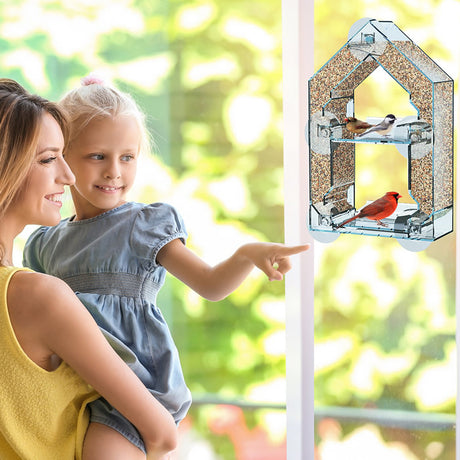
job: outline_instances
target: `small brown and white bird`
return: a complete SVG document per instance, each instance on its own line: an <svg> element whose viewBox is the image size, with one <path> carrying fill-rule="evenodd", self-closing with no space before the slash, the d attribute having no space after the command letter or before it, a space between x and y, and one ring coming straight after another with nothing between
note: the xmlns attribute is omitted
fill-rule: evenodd
<svg viewBox="0 0 460 460"><path fill-rule="evenodd" d="M346 123L346 129L351 132L353 133L360 134L364 133L365 131L375 126L364 121L358 119L354 117L347 117L343 119Z"/></svg>
<svg viewBox="0 0 460 460"><path fill-rule="evenodd" d="M340 228L344 226L348 223L356 219L364 217L368 219L377 221L378 225L386 226L381 220L391 215L397 209L398 201L401 196L398 192L391 191L386 193L384 196L365 206L353 217L346 220L340 224L337 228Z"/></svg>
<svg viewBox="0 0 460 460"><path fill-rule="evenodd" d="M393 126L396 120L396 117L392 114L388 114L380 123L368 129L368 130L361 134L359 134L359 138L360 137L366 134L373 132L377 133L383 136L388 136L388 135L393 128Z"/></svg>

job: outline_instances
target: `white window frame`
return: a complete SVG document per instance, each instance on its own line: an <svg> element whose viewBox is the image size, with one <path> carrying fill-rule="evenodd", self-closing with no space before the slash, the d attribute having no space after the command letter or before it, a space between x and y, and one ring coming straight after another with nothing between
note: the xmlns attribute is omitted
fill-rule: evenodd
<svg viewBox="0 0 460 460"><path fill-rule="evenodd" d="M307 146L304 134L307 117L307 83L309 76L313 74L313 48L314 0L282 0L283 50L283 97L285 212L285 239L287 244L297 244L309 241L312 245L310 250L298 257L293 257L293 269L286 277L286 362L287 384L286 395L287 417L287 459L292 460L314 460L314 409L313 386L313 346L314 342L313 315L313 242L307 230L306 222L308 181L308 163Z"/></svg>

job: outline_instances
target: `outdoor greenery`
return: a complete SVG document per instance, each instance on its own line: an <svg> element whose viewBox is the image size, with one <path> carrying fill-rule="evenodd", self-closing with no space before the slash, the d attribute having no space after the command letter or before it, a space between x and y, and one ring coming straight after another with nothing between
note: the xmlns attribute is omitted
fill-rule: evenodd
<svg viewBox="0 0 460 460"><path fill-rule="evenodd" d="M16 79L30 89L56 101L90 71L96 71L135 97L145 112L154 147L150 157L143 158L133 198L145 202L166 201L176 206L183 215L189 232L188 245L210 263L220 261L240 245L253 239L283 242L283 219L281 1L168 0L12 0L0 3L0 67L2 76ZM388 239L343 236L331 245L316 244L315 307L316 365L315 406L372 407L448 413L455 413L455 235L448 235L422 253L409 253ZM182 360L187 382L197 399L207 395L228 399L283 404L285 387L284 312L284 283L270 283L257 271L241 288L219 304L205 301L170 276L158 302L172 329ZM350 26L361 17L392 20L449 73L456 78L460 41L449 18L459 17L459 0L399 1L358 0L352 3L315 0L315 71L345 43ZM269 410L244 411L228 406L195 406L182 426L188 458L281 460L284 454L285 412ZM329 419L317 427L318 459L361 458L347 454L351 439L360 439L364 429L386 453L383 459L451 459L455 450L455 433L399 433L374 426L345 425ZM358 204L377 195L391 183L402 195L407 194L407 176L404 162L397 152L360 150L357 156ZM409 110L408 97L393 81L371 77L359 88L358 117L381 116L393 110L403 116ZM201 450L194 457L192 440L206 441L206 458ZM21 247L30 229L21 236L15 257L19 263ZM264 457L248 456L250 447ZM67 215L72 212L70 199L64 208ZM341 446L330 455L333 442Z"/></svg>
<svg viewBox="0 0 460 460"><path fill-rule="evenodd" d="M82 0L53 1L14 0L0 4L1 76L17 79L30 90L54 100L79 83L80 78L94 70L134 96L145 112L154 147L150 157L142 159L133 198L143 202L166 201L176 206L183 216L189 233L188 245L210 263L221 260L249 240L283 241L283 220L281 14L281 2L270 0L224 2L220 1ZM180 353L186 379L196 399L209 395L230 400L250 400L255 402L284 403L284 282L271 283L259 272L255 271L238 291L219 303L206 302L171 276L157 301L171 327ZM214 451L223 458L233 459L245 438L231 437L222 427L212 429L213 406L195 406L181 429L201 430L200 437L211 438ZM285 416L283 411L246 411L246 419L237 419L250 438L253 427L265 425L263 443L270 447L279 444L284 450ZM71 214L72 208L69 200L63 214ZM16 260L21 261L19 244ZM22 235L21 242L28 236L29 230Z"/></svg>

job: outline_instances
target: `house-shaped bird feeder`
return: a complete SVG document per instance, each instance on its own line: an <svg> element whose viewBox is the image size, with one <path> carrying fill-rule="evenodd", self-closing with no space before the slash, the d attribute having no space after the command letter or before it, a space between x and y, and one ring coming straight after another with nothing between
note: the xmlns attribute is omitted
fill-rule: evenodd
<svg viewBox="0 0 460 460"><path fill-rule="evenodd" d="M309 79L309 120L306 132L309 145L310 198L309 203L309 227L315 239L325 242L332 241L342 233L362 234L397 238L401 245L411 250L420 250L453 230L453 80L392 22L365 18L356 22L350 30L347 43ZM409 204L400 199L395 212L380 221L360 217L342 226L344 222L359 213L355 206L356 179L355 174L355 147L356 143L393 144L407 158L408 194L415 201ZM399 118L397 114L389 132L382 134L377 130L357 134L347 129L345 120L355 116L355 89L375 70L380 67L385 71L406 91L417 115ZM377 197L369 197L369 203L390 190L381 190ZM374 125L379 123L380 119L365 120ZM406 195L405 191L397 190L402 195Z"/></svg>

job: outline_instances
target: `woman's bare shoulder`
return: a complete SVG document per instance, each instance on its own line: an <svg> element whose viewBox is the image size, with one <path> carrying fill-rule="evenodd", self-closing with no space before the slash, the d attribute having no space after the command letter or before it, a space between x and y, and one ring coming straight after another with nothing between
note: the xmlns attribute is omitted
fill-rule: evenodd
<svg viewBox="0 0 460 460"><path fill-rule="evenodd" d="M59 355L55 350L51 349L49 341L57 332L72 324L74 316L71 306L79 303L71 290L63 281L49 275L21 270L15 273L9 283L7 294L7 302L10 320L16 337L24 352L37 364L45 369L50 370L54 369L53 364L50 360L54 354Z"/></svg>
<svg viewBox="0 0 460 460"><path fill-rule="evenodd" d="M49 287L56 288L64 288L68 287L66 283L60 279L54 276L49 275L28 270L20 270L16 272L11 281L10 284L18 284L24 288L28 287L31 289L35 289L38 291L45 289Z"/></svg>
<svg viewBox="0 0 460 460"><path fill-rule="evenodd" d="M41 310L43 308L49 308L55 305L55 301L63 296L74 296L73 292L65 282L55 277L40 273L24 270L20 270L13 275L8 288L8 303L11 308L11 304L21 304L29 309Z"/></svg>

